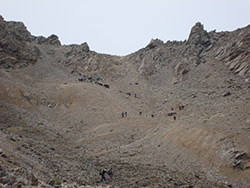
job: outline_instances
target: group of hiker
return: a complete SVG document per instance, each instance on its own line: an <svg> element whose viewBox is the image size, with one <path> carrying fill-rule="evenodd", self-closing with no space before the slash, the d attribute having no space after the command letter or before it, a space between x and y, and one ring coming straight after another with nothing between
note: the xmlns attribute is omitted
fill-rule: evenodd
<svg viewBox="0 0 250 188"><path fill-rule="evenodd" d="M100 176L101 174L101 178L100 182L105 181L106 181L105 173L106 175L106 172L109 176L109 180L112 181L113 173L113 171L111 167L108 171L106 168L101 168L99 174Z"/></svg>
<svg viewBox="0 0 250 188"><path fill-rule="evenodd" d="M127 112L122 112L121 115L122 118L127 116Z"/></svg>
<svg viewBox="0 0 250 188"><path fill-rule="evenodd" d="M102 82L103 81L103 77L98 76L94 77L96 76L89 76L85 75L82 77L81 75L78 79L78 81L83 82L81 81L86 81L92 83L99 84L97 85L103 86L107 88L111 87L109 86L110 85Z"/></svg>
<svg viewBox="0 0 250 188"><path fill-rule="evenodd" d="M91 82L103 80L103 77L97 76L91 76L83 75L83 77L81 76L77 79L80 81L87 81Z"/></svg>
<svg viewBox="0 0 250 188"><path fill-rule="evenodd" d="M113 171L111 167L108 171L106 168L101 168L99 174L101 177L100 183L101 182L106 181L105 173L106 175L107 173L109 177L109 181L112 181L113 175ZM172 115L174 120L176 120L176 112L174 112L174 108L172 106L171 111L172 109L173 113ZM121 116L122 118L127 116L128 113L125 111L126 112L121 112ZM179 110L183 110L184 109L184 105L180 105L178 106ZM153 114L151 114L151 116L153 119L155 115ZM142 114L141 110L139 113L140 117Z"/></svg>
<svg viewBox="0 0 250 188"><path fill-rule="evenodd" d="M178 108L179 106L179 110L183 110L184 109L184 105L179 105Z"/></svg>
<svg viewBox="0 0 250 188"><path fill-rule="evenodd" d="M184 109L184 105L180 105L178 106L179 110L183 110ZM176 120L176 114L174 114L173 117L174 120ZM172 111L175 109L171 108Z"/></svg>
<svg viewBox="0 0 250 188"><path fill-rule="evenodd" d="M173 117L174 121L175 120L177 119L176 112L174 112L174 108L172 106L171 111L168 115ZM127 112L121 112L121 116L122 118L127 116ZM184 105L180 105L178 106L179 110L183 110L184 109ZM155 116L155 114L151 114L151 117L154 118ZM142 114L141 110L139 113L140 117Z"/></svg>
<svg viewBox="0 0 250 188"><path fill-rule="evenodd" d="M122 118L127 116L127 112L121 112L121 116ZM151 116L153 119L155 115L153 114L151 114ZM141 110L139 113L140 117L142 114Z"/></svg>
<svg viewBox="0 0 250 188"><path fill-rule="evenodd" d="M155 115L153 114L151 114L151 116L153 119ZM139 113L140 117L142 114L141 110Z"/></svg>

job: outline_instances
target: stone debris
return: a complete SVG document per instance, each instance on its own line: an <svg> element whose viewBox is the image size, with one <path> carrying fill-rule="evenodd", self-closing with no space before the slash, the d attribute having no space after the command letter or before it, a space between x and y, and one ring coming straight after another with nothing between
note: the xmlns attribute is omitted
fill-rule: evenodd
<svg viewBox="0 0 250 188"><path fill-rule="evenodd" d="M198 22L192 27L188 40L164 42L153 38L147 46L127 56L113 56L92 51L86 42L79 45L61 45L59 37L53 34L47 38L32 36L22 22L7 22L0 15L0 148L0 187L167 187L226 187L232 184L236 187L249 187L249 179L246 178L250 169L249 149L249 97L249 40L250 26L230 32L205 31L203 25ZM112 181L107 175L107 182L100 182L99 169L102 167L115 169ZM127 118L119 118L122 111L128 112ZM174 122L171 116L178 111L178 120ZM178 110L179 104L187 104L183 110ZM234 179L234 175L239 176L239 181ZM242 170L246 175L241 175Z"/></svg>

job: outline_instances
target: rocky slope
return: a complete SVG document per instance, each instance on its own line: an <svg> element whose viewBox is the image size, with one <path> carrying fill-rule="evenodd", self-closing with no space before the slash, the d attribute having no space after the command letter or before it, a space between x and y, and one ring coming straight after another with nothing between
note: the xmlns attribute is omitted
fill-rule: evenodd
<svg viewBox="0 0 250 188"><path fill-rule="evenodd" d="M169 41L165 43L159 39L153 40L145 47L136 52L124 57L101 54L91 51L87 43L63 46L55 34L47 38L32 36L21 22L6 22L1 16L0 21L0 149L0 186L18 186L27 185L47 187L62 183L64 187L82 186L155 187L249 187L250 167L250 141L249 137L250 125L249 102L250 26L230 32L205 31L201 23L194 24L187 41ZM113 180L100 184L98 172L100 167L113 168L114 172ZM177 116L176 122L169 115L172 107ZM102 81L95 82L87 77L104 77ZM128 116L121 118L122 111L128 112ZM179 104L186 107L182 110L178 109ZM78 81L79 76L83 77L83 82ZM103 87L104 83L109 85L109 88Z"/></svg>

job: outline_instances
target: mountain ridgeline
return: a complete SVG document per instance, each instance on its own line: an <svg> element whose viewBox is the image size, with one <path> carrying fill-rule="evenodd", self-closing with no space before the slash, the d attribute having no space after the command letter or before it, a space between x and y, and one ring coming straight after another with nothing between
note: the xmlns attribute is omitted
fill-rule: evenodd
<svg viewBox="0 0 250 188"><path fill-rule="evenodd" d="M0 15L0 187L16 186L65 187L186 187L249 187L250 178L250 92L250 25L230 32L206 31L201 23L197 23L192 27L188 39L184 41L170 41L164 42L158 39L152 39L147 46L126 56L102 54L92 51L86 42L79 45L62 45L58 37L54 34L48 37L31 35L22 22L6 21ZM113 178L100 183L99 169L102 167L114 169Z"/></svg>
<svg viewBox="0 0 250 188"><path fill-rule="evenodd" d="M62 46L57 36L53 34L49 38L32 36L22 22L5 22L1 16L1 67L6 68L22 67L30 63L35 63L41 55L37 45L46 45L53 46L56 48L67 48L68 50L63 59L59 60L62 63L80 68L85 71L107 71L109 72L113 64L118 65L128 61L132 63L141 76L149 76L160 70L162 68L169 65L174 66L176 75L180 77L187 73L189 69L202 63L204 63L209 59L214 58L225 63L225 65L234 73L246 78L249 78L249 63L250 59L249 50L249 38L250 26L230 32L216 32L215 30L210 32L205 31L202 24L198 22L192 28L188 40L182 41L168 41L165 43L158 39L152 39L148 45L136 52L122 58L118 58L117 56L113 56L92 52L86 42L80 45L76 45Z"/></svg>

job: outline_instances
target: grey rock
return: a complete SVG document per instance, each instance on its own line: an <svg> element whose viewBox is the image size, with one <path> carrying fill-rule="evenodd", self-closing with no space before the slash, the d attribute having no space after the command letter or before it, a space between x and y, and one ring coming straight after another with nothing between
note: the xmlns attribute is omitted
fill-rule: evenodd
<svg viewBox="0 0 250 188"><path fill-rule="evenodd" d="M88 44L85 42L81 44L82 51L85 52L89 52L90 49L89 48Z"/></svg>
<svg viewBox="0 0 250 188"><path fill-rule="evenodd" d="M54 186L56 184L55 180L50 180L48 183L48 185Z"/></svg>
<svg viewBox="0 0 250 188"><path fill-rule="evenodd" d="M9 180L10 179L6 176L2 176L4 177L0 177L0 183L5 184L7 184Z"/></svg>
<svg viewBox="0 0 250 188"><path fill-rule="evenodd" d="M7 22L3 20L0 19L0 52L1 50L0 59L0 67L7 68L20 68L36 62L37 60L37 56L30 52L34 51L33 47L28 45L28 42L31 42L32 38L31 34L30 33L26 28L23 23L19 22Z"/></svg>
<svg viewBox="0 0 250 188"><path fill-rule="evenodd" d="M210 46L211 44L210 38L209 34L205 31L203 25L199 22L195 24L196 25L192 27L188 40L188 43L195 45L195 46L200 45L204 46L206 48Z"/></svg>
<svg viewBox="0 0 250 188"><path fill-rule="evenodd" d="M239 170L243 170L243 169L245 162L246 161L241 160L237 160L233 162L232 167L235 169Z"/></svg>
<svg viewBox="0 0 250 188"><path fill-rule="evenodd" d="M231 92L229 91L221 95L224 97L232 95L231 94Z"/></svg>
<svg viewBox="0 0 250 188"><path fill-rule="evenodd" d="M250 159L250 154L249 156L246 152L242 152L240 153L239 153L235 155L235 159L239 160L242 159L246 159L244 160L249 159Z"/></svg>
<svg viewBox="0 0 250 188"><path fill-rule="evenodd" d="M59 40L58 36L57 36L53 34L47 38L47 43L50 43L48 44L53 45L60 46L61 44Z"/></svg>

